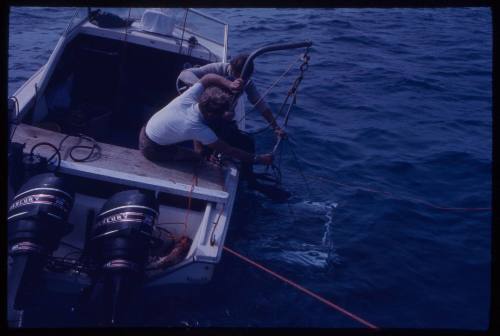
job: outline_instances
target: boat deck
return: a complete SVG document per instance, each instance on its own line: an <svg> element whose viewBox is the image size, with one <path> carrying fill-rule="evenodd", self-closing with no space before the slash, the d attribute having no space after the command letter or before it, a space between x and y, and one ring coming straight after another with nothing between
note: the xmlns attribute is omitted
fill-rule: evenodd
<svg viewBox="0 0 500 336"><path fill-rule="evenodd" d="M70 148L76 145L91 145L88 141L76 136L72 136L65 140L60 148L61 158L60 171L69 174L158 191L167 192L174 194L218 202L226 202L229 196L225 190L225 182L228 169L216 167L205 162L198 164L187 162L180 162L158 163L147 160L138 150L98 142L100 150L87 161L83 162L74 162L70 156ZM18 124L12 142L25 143L24 152L28 154L37 143L46 142L58 147L65 134L36 127L25 124ZM54 154L54 149L48 146L40 146L35 149L35 153L48 158ZM89 153L89 149L81 148L76 148L71 152L75 158L85 158Z"/></svg>

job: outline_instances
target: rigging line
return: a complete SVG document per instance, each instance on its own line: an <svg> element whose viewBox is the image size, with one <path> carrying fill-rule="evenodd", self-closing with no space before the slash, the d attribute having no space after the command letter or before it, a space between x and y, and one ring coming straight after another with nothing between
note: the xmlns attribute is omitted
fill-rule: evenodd
<svg viewBox="0 0 500 336"><path fill-rule="evenodd" d="M294 160L296 164L298 170L304 181L306 185L309 197L312 195L309 183L303 172L302 167L300 164L299 158L298 157L294 149L293 148L293 144L291 141L290 136L288 139L288 143L291 145L287 147L289 147L294 157Z"/></svg>
<svg viewBox="0 0 500 336"><path fill-rule="evenodd" d="M281 173L281 163L283 155L283 150L287 143L285 142L280 148L279 157L278 168L280 171ZM293 210L289 199L286 200L286 201L288 209L290 213L294 218L294 220L298 221Z"/></svg>
<svg viewBox="0 0 500 336"><path fill-rule="evenodd" d="M360 323L371 329L379 329L378 327L367 321L361 318L321 296L296 283L291 280L252 260L225 246L222 248L237 257L277 278L301 291L318 300L330 307L335 309L343 314Z"/></svg>
<svg viewBox="0 0 500 336"><path fill-rule="evenodd" d="M281 146L280 149L278 156L279 156L277 168L280 172L281 175L281 166L283 154L283 147L285 146ZM281 140L281 138L278 139Z"/></svg>
<svg viewBox="0 0 500 336"><path fill-rule="evenodd" d="M309 175L309 178L319 180L323 182L329 182L336 185L348 188L362 190L368 192L382 194L386 196L390 196L400 200L405 200L414 201L435 209L439 210L448 211L492 211L492 207L449 207L437 205L429 202L422 199L411 197L402 197L390 192L368 188L361 186L352 185L344 183L334 181L330 178L327 178L319 176Z"/></svg>
<svg viewBox="0 0 500 336"><path fill-rule="evenodd" d="M363 190L368 192L382 194L386 196L391 196L397 199L402 200L409 200L417 202L427 206L438 210L449 211L492 211L492 208L484 207L476 207L478 208L470 207L449 207L437 205L429 202L422 199L410 197L402 197L390 192L378 190L373 189L364 187L347 184L334 181L330 178L327 178L319 176L310 176L308 177L315 179L327 182L347 188Z"/></svg>
<svg viewBox="0 0 500 336"><path fill-rule="evenodd" d="M189 10L187 7L186 11L183 24L181 39L178 53L181 54L182 54L183 39L185 31L186 24L188 12Z"/></svg>
<svg viewBox="0 0 500 336"><path fill-rule="evenodd" d="M125 44L127 42L128 32L129 25L131 13L131 9L133 8L130 7L128 12L128 16L127 21L125 25L125 33L124 40Z"/></svg>
<svg viewBox="0 0 500 336"><path fill-rule="evenodd" d="M296 103L296 97L298 92L296 89L293 94L293 98L291 103L290 103L287 111L285 117L283 125L282 123L282 128L283 130L286 129L290 114L292 108ZM274 147L271 153L274 154L280 145L282 140L282 137L278 137L278 138Z"/></svg>
<svg viewBox="0 0 500 336"><path fill-rule="evenodd" d="M301 60L301 56L299 58L291 62L287 70L267 89L257 102L253 105L252 109L248 112L245 112L241 119L240 117L239 123L240 122L245 118L248 113L251 112L256 109L256 106L267 96L271 89L275 87L280 80L286 75L288 74L292 67L297 61Z"/></svg>
<svg viewBox="0 0 500 336"><path fill-rule="evenodd" d="M285 100L281 106L279 111L274 119L276 121L280 117L284 107L290 97L293 96L293 100L289 105L286 114L283 125L286 127L292 107L296 104L296 98L298 91L299 86L303 79L304 73L307 70L309 57L307 55L307 48L306 52L303 57L299 58L304 61L303 62L300 67L300 73L298 77L294 81L291 85ZM257 134L267 130L272 126L269 123L267 126L257 131L249 132L251 134Z"/></svg>
<svg viewBox="0 0 500 336"><path fill-rule="evenodd" d="M287 104L288 100L291 97L288 94L284 101L280 107L280 108L274 119L278 119L281 115L283 111L286 104ZM271 128L271 124L267 124L267 125L260 129L255 131L248 132L246 133L251 134L255 135L263 132L270 129Z"/></svg>
<svg viewBox="0 0 500 336"><path fill-rule="evenodd" d="M297 88L300 83L300 81L295 80L292 84L284 101L280 107L280 108L274 119L277 120L282 114L284 110L285 105L288 103L289 98L293 96L292 102L288 105L288 107L287 111L285 115L285 122L284 120L285 128L288 121L288 117L290 113L292 107L295 105L296 101L296 96L298 92ZM271 128L271 124L266 125L266 126L259 130L251 132L247 132L250 134L258 134L263 132Z"/></svg>
<svg viewBox="0 0 500 336"><path fill-rule="evenodd" d="M302 58L300 57L291 62L287 70L273 83L271 85L269 88L267 88L263 95L260 98L253 106L248 112L245 112L238 122L238 123L245 119L246 115L255 110L257 105L267 96L271 89L275 87L290 71L293 65L298 62Z"/></svg>
<svg viewBox="0 0 500 336"><path fill-rule="evenodd" d="M282 125L282 128L286 128L292 108L292 107L296 105L296 97L298 93L297 87L294 87L295 91L294 90L293 97L292 102L291 102L285 115L285 117L284 121ZM299 83L300 85L300 82Z"/></svg>
<svg viewBox="0 0 500 336"><path fill-rule="evenodd" d="M128 22L130 22L131 11L132 7L129 7L127 21L125 25L125 33L123 38L121 41L121 51L117 51L120 57L118 65L118 74L117 78L116 89L118 92L113 100L113 106L116 111L120 111L124 110L123 105L124 105L123 100L124 100L123 96L126 95L126 84L124 83L127 78L125 72L125 67L127 60L128 31Z"/></svg>

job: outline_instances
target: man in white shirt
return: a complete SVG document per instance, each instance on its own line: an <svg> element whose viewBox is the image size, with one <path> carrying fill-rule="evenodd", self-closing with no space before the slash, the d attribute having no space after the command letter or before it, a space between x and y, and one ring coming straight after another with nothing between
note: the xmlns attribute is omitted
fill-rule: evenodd
<svg viewBox="0 0 500 336"><path fill-rule="evenodd" d="M219 139L209 126L210 123L216 122L222 118L225 112L230 109L233 96L232 93L242 89L242 79L231 81L214 74L207 74L191 87L151 117L141 132L139 140L139 147L144 156L152 161L187 160L201 159L201 154L197 151L193 150L191 144L193 140L197 141L215 151L225 154L242 162L242 175L251 173L251 164L271 164L273 160L273 154L254 155L254 153L240 149Z"/></svg>
<svg viewBox="0 0 500 336"><path fill-rule="evenodd" d="M189 86L193 85L195 83L206 74L217 74L229 80L233 80L236 78L240 78L245 63L248 57L246 54L240 54L233 58L230 63L224 63L220 62L207 64L200 67L189 68L182 71L177 79ZM281 137L285 137L286 135L285 131L278 126L271 110L267 103L263 100L252 80L245 83L244 87L238 88L240 90L244 90L249 100L260 112L269 125L274 131L277 136ZM224 117L228 121L233 121L234 113L230 112ZM250 61L248 73L251 74L254 68L253 62Z"/></svg>

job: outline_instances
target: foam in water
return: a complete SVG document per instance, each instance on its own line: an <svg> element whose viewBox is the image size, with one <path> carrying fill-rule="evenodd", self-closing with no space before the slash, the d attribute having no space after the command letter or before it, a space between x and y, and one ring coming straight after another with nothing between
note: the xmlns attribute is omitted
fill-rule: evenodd
<svg viewBox="0 0 500 336"><path fill-rule="evenodd" d="M316 214L324 214L326 220L324 224L325 230L321 241L321 245L302 244L303 250L285 250L278 254L277 257L282 260L289 263L305 266L312 266L321 268L325 268L331 263L337 263L338 259L331 236L331 229L333 222L333 213L338 204L334 202L324 202L302 201L291 205L294 211L301 212L312 212Z"/></svg>
<svg viewBox="0 0 500 336"><path fill-rule="evenodd" d="M323 268L327 267L328 261L328 253L323 251L315 250L313 246L313 249L305 251L284 251L279 254L279 258L286 262L294 264L298 264L304 266L312 266L316 267Z"/></svg>

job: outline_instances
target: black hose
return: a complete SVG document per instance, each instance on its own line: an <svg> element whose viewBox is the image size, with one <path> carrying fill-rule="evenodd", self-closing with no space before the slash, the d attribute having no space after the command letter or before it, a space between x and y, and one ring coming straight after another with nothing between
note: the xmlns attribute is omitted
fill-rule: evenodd
<svg viewBox="0 0 500 336"><path fill-rule="evenodd" d="M100 149L99 144L92 138L81 134L77 136L85 140L92 142L92 146L86 145L74 145L69 148L69 155L72 160L76 162L84 162L89 160L94 154L96 150L99 151ZM50 147L54 149L54 153L47 159L47 163L50 163L57 155L57 163L56 168L51 172L55 172L59 170L62 160L61 151L63 143L73 135L67 135L59 142L58 147L50 143L46 142L40 142L34 145L31 149L29 155L34 155L35 149L41 146L46 146ZM90 149L90 151L85 157L81 158L76 157L73 153L73 151L78 148L83 149Z"/></svg>
<svg viewBox="0 0 500 336"><path fill-rule="evenodd" d="M34 152L35 149L41 146L47 146L52 148L56 151L55 152L50 158L47 162L48 163L51 161L55 154L56 156L57 154L58 162L57 160L57 165L53 172L59 170L61 162L61 156L60 151L57 147L50 143L46 142L41 142L36 144L31 148L30 153L30 155L33 156Z"/></svg>

